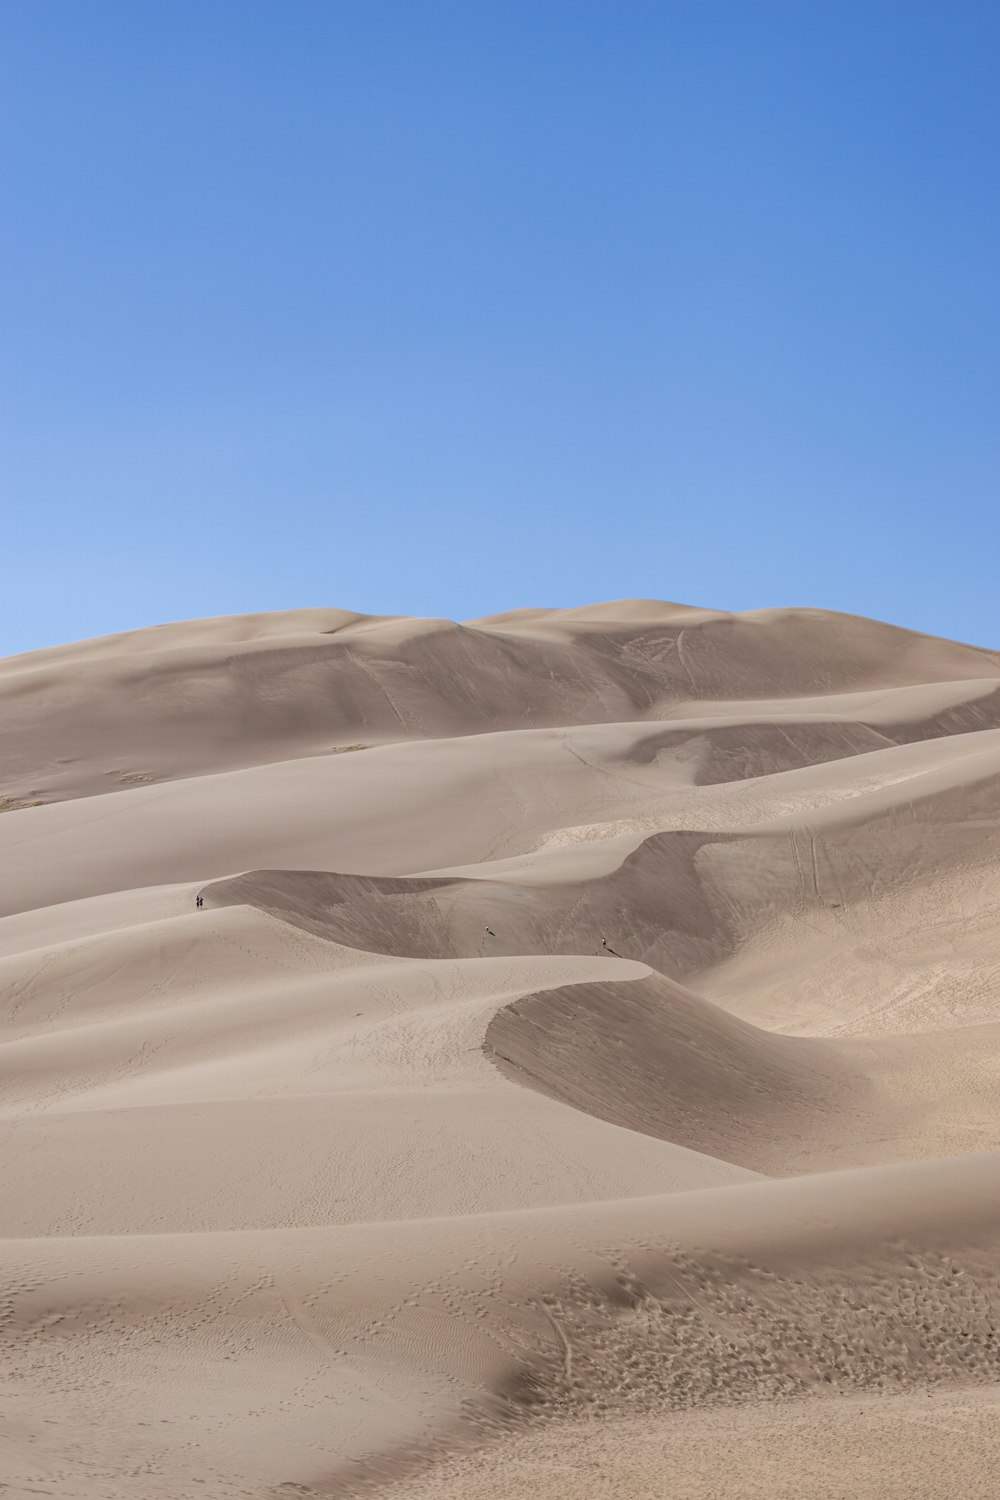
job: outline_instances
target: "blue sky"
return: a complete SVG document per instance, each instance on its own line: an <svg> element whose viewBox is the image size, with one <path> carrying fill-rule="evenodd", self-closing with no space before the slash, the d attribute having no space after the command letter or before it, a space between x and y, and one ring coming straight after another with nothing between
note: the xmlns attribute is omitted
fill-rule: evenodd
<svg viewBox="0 0 1000 1500"><path fill-rule="evenodd" d="M831 606L999 647L998 599L1000 8L970 0L684 0L0 0L2 486L0 653L180 617L321 604L458 618L529 604L568 605L633 594L734 609L786 604Z"/></svg>

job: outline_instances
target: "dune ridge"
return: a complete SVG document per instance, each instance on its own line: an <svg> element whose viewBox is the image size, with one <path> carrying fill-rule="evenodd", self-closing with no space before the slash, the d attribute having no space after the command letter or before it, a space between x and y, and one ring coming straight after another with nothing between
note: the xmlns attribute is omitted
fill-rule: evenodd
<svg viewBox="0 0 1000 1500"><path fill-rule="evenodd" d="M0 663L0 1165L0 1349L8 1393L0 1422L0 1493L78 1500L264 1500L300 1496L492 1500L524 1490L564 1497L686 1497L991 1494L1000 1371L1000 655L818 609L726 613L640 599L565 610L519 610L462 624L319 609L188 622L32 652Z"/></svg>

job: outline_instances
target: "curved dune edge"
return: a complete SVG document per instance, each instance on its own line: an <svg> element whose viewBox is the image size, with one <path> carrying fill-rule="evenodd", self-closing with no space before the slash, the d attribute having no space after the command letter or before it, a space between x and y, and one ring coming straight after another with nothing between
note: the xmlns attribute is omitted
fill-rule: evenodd
<svg viewBox="0 0 1000 1500"><path fill-rule="evenodd" d="M751 1027L660 974L551 988L517 998L496 1011L485 1032L484 1051L505 1077L592 1116L773 1177L936 1156L949 1149L972 1151L990 1148L998 1137L993 1115L996 1070L1000 1055L1000 1024L960 1028L943 1038L933 1033L844 1040L792 1037ZM960 1075L970 1117L964 1129L949 1111L942 1080Z"/></svg>
<svg viewBox="0 0 1000 1500"><path fill-rule="evenodd" d="M575 861L555 847L491 875L491 862L481 862L479 875L370 876L315 869L253 870L209 884L202 893L211 905L247 904L346 946L402 957L438 958L503 954L600 952L605 942L616 952L677 978L719 964L769 928L803 915L842 922L831 915L939 883L946 872L991 871L1000 823L998 808L1000 732L962 736L951 762L917 760L917 773L802 814L790 814L734 830L678 829L647 833L636 842L607 839L608 858L595 866L579 846Z"/></svg>
<svg viewBox="0 0 1000 1500"><path fill-rule="evenodd" d="M438 1460L554 1423L779 1403L813 1397L973 1388L996 1383L1000 1310L998 1267L1000 1153L889 1168L858 1170L663 1197L413 1223L401 1242L398 1226L377 1224L257 1233L2 1241L0 1261L9 1300L0 1348L15 1361L27 1350L60 1349L61 1406L71 1425L91 1399L76 1374L111 1383L125 1422L141 1410L144 1387L163 1390L164 1360L177 1345L214 1362L212 1387L174 1391L165 1409L173 1423L192 1410L209 1429L251 1381L257 1409L237 1422L229 1493L239 1493L241 1464L271 1478L268 1493L358 1497L432 1470ZM368 1456L333 1466L312 1463L295 1438L294 1402L305 1369L312 1369L311 1402L322 1394ZM155 1478L163 1436L139 1426L131 1461L153 1483L138 1492L182 1493ZM373 1380L412 1398L372 1415ZM415 1403L411 1362L418 1347L422 1373Z"/></svg>
<svg viewBox="0 0 1000 1500"><path fill-rule="evenodd" d="M766 1033L738 1021L662 975L645 978L575 985L522 997L498 1010L486 1030L483 1049L504 1075L589 1114L764 1173L791 1173L789 1138L816 1151L833 1115L840 1121L867 1093L863 1076L835 1044Z"/></svg>
<svg viewBox="0 0 1000 1500"><path fill-rule="evenodd" d="M523 1311L513 1360L493 1376L492 1391L465 1399L463 1416L432 1439L401 1445L327 1474L302 1475L301 1494L323 1496L458 1494L448 1488L450 1467L463 1451L481 1455L476 1468L490 1470L493 1444L499 1482L507 1482L526 1433L571 1430L575 1422L606 1424L611 1438L624 1422L811 1401L818 1416L830 1398L942 1394L995 1387L1000 1348L1000 1284L996 1252L1000 1221L996 1198L1000 1155L867 1171L855 1171L683 1195L662 1206L651 1201L565 1210L562 1241L568 1263L518 1300ZM545 1242L541 1216L493 1225L500 1247L511 1246L507 1224L530 1262Z"/></svg>

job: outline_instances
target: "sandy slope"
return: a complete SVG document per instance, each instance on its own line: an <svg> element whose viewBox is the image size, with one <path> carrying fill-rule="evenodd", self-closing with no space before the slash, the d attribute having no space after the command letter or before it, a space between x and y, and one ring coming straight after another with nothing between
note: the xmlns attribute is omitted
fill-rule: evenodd
<svg viewBox="0 0 1000 1500"><path fill-rule="evenodd" d="M1000 657L856 618L793 610L730 615L647 600L560 611L521 611L460 625L315 610L172 625L34 653L0 663L0 1181L0 1495L122 1500L295 1496L650 1498L993 1495L1000 1366Z"/></svg>

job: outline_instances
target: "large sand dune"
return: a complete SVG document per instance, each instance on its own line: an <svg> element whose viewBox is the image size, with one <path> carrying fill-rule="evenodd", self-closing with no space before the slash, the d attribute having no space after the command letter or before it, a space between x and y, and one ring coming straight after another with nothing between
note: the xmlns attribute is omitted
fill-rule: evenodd
<svg viewBox="0 0 1000 1500"><path fill-rule="evenodd" d="M0 1352L0 1496L80 1500L277 1500L277 1496L701 1500L993 1496L1000 1409L1000 656L870 621L803 609L732 615L649 600L569 610L524 610L460 625L321 610L188 622L31 653L0 663Z"/></svg>

